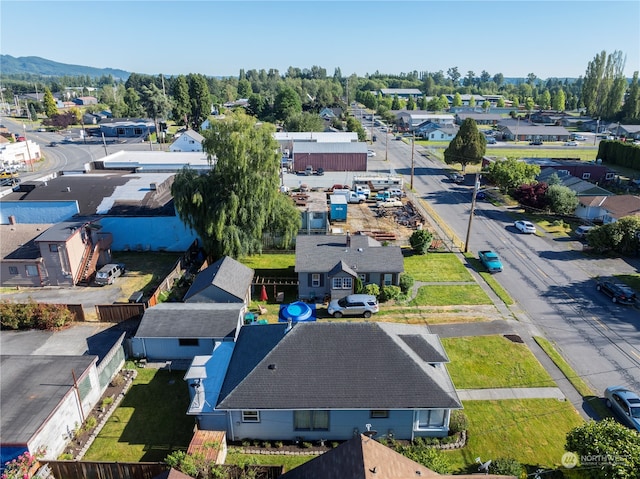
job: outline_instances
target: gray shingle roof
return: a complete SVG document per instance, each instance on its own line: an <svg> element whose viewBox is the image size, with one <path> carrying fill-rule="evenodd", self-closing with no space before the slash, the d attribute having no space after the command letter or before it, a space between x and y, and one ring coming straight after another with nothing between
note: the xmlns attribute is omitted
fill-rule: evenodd
<svg viewBox="0 0 640 479"><path fill-rule="evenodd" d="M221 338L234 336L239 316L244 304L240 303L161 303L146 310L135 335L138 338Z"/></svg>
<svg viewBox="0 0 640 479"><path fill-rule="evenodd" d="M460 408L461 404L445 368L442 364L434 365L447 357L437 336L429 333L425 326L384 323L295 323L289 332L285 332L287 325L278 324L243 327L240 332L220 395L216 409L377 409ZM421 336L423 342L415 341L411 348L399 335Z"/></svg>
<svg viewBox="0 0 640 479"><path fill-rule="evenodd" d="M206 288L213 286L218 288L236 297L240 301L244 301L246 292L251 285L253 279L254 271L250 268L229 257L225 256L212 264L197 275L184 297L185 301L189 298L197 294Z"/></svg>
<svg viewBox="0 0 640 479"><path fill-rule="evenodd" d="M0 236L2 239L0 242L0 258L5 259L36 259L41 256L39 247L35 241L43 232L53 225L51 224L18 224L11 225L0 225Z"/></svg>
<svg viewBox="0 0 640 479"><path fill-rule="evenodd" d="M59 406L64 397L71 393L74 384L72 370L80 381L86 370L97 360L97 356L58 356L4 355L0 357L0 384L2 411L0 418L0 426L3 444L27 444Z"/></svg>
<svg viewBox="0 0 640 479"><path fill-rule="evenodd" d="M295 272L314 272L319 273L328 272L338 263L342 260L357 273L382 272L391 273L404 271L403 259L401 249L396 246L385 246L366 235L350 235L350 247L346 246L347 236L315 235L299 235L296 241L296 259Z"/></svg>

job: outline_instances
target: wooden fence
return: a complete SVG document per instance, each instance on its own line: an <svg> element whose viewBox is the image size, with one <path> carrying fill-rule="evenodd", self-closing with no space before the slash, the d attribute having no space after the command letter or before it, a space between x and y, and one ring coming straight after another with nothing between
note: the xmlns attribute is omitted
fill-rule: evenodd
<svg viewBox="0 0 640 479"><path fill-rule="evenodd" d="M144 313L146 308L144 303L128 303L126 304L117 304L95 305L97 316L99 322L118 323L132 319L140 319Z"/></svg>
<svg viewBox="0 0 640 479"><path fill-rule="evenodd" d="M75 461L47 461L45 467L49 469L49 477L56 479L84 479L88 478L107 479L150 479L161 474L169 469L169 465L162 463L130 463ZM243 468L231 465L218 465L213 467L217 471L224 471L224 477L231 479L239 479L249 477L260 479L276 479L282 475L284 469L280 466L266 466L248 465ZM221 476L215 473L199 477L207 479L213 479Z"/></svg>

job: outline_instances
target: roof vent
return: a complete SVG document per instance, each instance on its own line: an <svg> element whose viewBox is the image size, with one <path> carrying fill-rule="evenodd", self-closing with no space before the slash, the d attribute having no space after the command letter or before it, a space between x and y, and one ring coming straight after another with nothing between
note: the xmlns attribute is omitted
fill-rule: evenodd
<svg viewBox="0 0 640 479"><path fill-rule="evenodd" d="M275 370L277 368L276 364L269 364L268 367L269 370Z"/></svg>
<svg viewBox="0 0 640 479"><path fill-rule="evenodd" d="M150 190L154 190L153 191L157 190L157 185L154 181L154 183L150 183Z"/></svg>
<svg viewBox="0 0 640 479"><path fill-rule="evenodd" d="M67 192L71 192L71 188L68 186L67 185L66 190Z"/></svg>

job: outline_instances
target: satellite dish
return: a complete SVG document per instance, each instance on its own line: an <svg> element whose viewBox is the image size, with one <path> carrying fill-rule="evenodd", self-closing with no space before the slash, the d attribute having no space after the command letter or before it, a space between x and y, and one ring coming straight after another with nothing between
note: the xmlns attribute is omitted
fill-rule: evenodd
<svg viewBox="0 0 640 479"><path fill-rule="evenodd" d="M361 433L367 437L371 437L377 435L377 431L375 430L368 430Z"/></svg>

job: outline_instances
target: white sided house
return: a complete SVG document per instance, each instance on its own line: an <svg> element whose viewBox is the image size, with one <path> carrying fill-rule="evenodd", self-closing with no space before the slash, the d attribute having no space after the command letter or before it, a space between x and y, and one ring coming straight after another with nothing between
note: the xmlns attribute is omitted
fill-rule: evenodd
<svg viewBox="0 0 640 479"><path fill-rule="evenodd" d="M205 138L199 133L190 129L181 134L169 147L169 151L174 152L202 152L203 148L202 144Z"/></svg>

